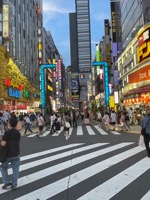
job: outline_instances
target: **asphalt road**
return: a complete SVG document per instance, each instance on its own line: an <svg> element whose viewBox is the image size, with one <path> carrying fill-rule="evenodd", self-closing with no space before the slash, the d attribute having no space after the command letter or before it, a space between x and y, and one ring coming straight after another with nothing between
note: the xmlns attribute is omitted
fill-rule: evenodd
<svg viewBox="0 0 150 200"><path fill-rule="evenodd" d="M127 132L113 131L106 131L102 126L102 129L99 128L96 122L92 121L90 126L88 125L83 125L79 119L77 128L70 128L70 139L66 141L62 130L57 134L50 135L48 130L44 132L44 136L40 138L37 138L36 134L23 136L21 140L21 157L20 176L18 182L18 189L15 191L1 189L2 184L2 180L0 175L0 200L44 200L48 199L53 200L130 200L150 200L150 188L149 184L150 176L150 158L146 157L146 152L144 148L138 146L139 135ZM11 176L11 171L9 170L10 178Z"/></svg>

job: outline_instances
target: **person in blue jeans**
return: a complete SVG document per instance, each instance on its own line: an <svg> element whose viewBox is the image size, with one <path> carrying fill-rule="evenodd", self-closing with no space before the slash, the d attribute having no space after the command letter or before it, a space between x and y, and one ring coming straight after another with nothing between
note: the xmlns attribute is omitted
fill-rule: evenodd
<svg viewBox="0 0 150 200"><path fill-rule="evenodd" d="M12 191L13 190L17 189L17 183L19 175L20 157L20 141L21 135L19 131L17 129L16 131L17 123L17 119L15 118L10 118L9 122L10 128L10 129L5 132L2 138L1 144L2 146L6 146L7 152L6 160L0 164L0 170L2 175L2 179L4 184L2 187L2 189L6 189L11 186ZM11 181L8 175L8 164L11 163L12 171L12 179Z"/></svg>

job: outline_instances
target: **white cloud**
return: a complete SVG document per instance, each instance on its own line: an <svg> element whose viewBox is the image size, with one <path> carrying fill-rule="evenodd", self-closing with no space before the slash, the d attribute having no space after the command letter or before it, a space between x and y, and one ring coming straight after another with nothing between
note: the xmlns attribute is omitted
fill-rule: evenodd
<svg viewBox="0 0 150 200"><path fill-rule="evenodd" d="M48 15L52 13L53 14L68 14L70 12L70 8L65 6L65 5L58 3L54 2L56 3L49 1L44 1L43 4L43 9L44 13L48 14Z"/></svg>
<svg viewBox="0 0 150 200"><path fill-rule="evenodd" d="M104 12L106 13L101 12L93 14L93 19L99 21L104 21L104 19L110 19L110 14L106 12Z"/></svg>

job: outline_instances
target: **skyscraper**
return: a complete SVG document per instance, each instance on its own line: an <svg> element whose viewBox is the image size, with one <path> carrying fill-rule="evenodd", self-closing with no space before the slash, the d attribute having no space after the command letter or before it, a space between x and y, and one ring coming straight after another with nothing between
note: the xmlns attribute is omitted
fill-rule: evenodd
<svg viewBox="0 0 150 200"><path fill-rule="evenodd" d="M71 55L72 72L76 72L79 73L80 96L80 101L84 101L87 100L87 92L88 94L87 87L87 83L89 79L89 74L91 70L91 40L90 21L90 7L89 0L75 0L75 2L76 12L70 14L70 31ZM78 64L78 66L74 66L74 62Z"/></svg>

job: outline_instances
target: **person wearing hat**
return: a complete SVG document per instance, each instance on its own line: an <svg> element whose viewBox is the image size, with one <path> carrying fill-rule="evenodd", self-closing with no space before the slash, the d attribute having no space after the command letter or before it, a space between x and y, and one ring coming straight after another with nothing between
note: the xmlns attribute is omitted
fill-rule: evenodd
<svg viewBox="0 0 150 200"><path fill-rule="evenodd" d="M143 134L144 140L145 145L148 157L150 157L150 149L149 145L150 135L150 107L148 110L147 108L146 115L141 121L141 127L144 128L145 128L145 133Z"/></svg>

